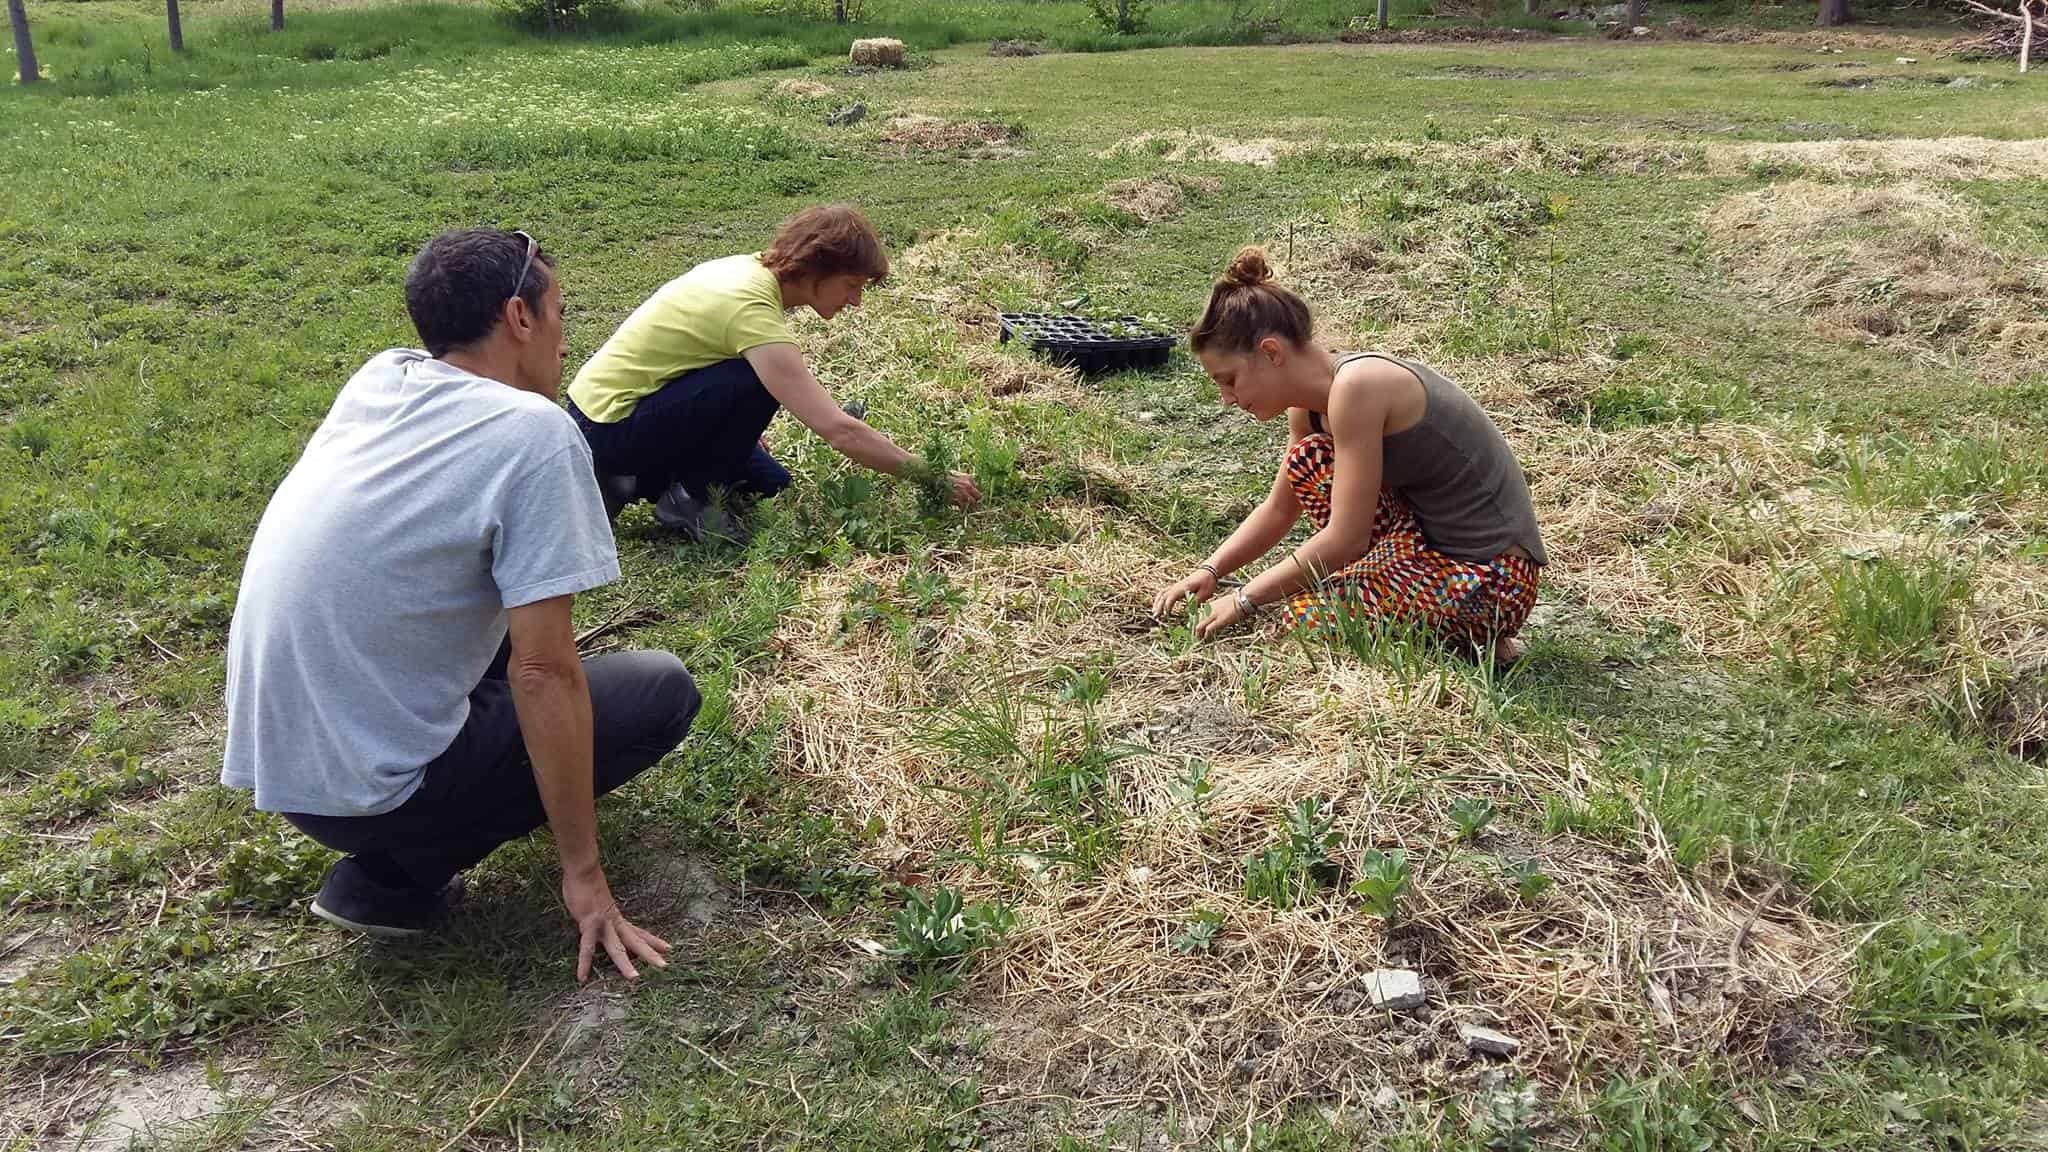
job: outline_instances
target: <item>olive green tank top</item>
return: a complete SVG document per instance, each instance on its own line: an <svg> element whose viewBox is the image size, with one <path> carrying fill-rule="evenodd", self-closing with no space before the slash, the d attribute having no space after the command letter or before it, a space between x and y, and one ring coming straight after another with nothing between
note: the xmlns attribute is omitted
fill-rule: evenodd
<svg viewBox="0 0 2048 1152"><path fill-rule="evenodd" d="M1415 510L1424 538L1431 548L1455 559L1484 564L1518 544L1538 566L1547 563L1525 475L1499 428L1464 389L1424 365L1383 353L1340 354L1336 369L1370 356L1402 366L1422 384L1426 396L1424 417L1411 428L1384 437L1382 486L1403 496ZM1324 431L1321 413L1309 413L1315 431Z"/></svg>

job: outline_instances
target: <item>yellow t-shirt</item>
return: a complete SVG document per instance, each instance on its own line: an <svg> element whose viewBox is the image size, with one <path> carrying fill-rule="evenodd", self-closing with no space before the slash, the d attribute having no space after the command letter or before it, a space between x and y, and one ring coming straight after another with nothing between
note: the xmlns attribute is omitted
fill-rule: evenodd
<svg viewBox="0 0 2048 1152"><path fill-rule="evenodd" d="M629 416L638 402L678 375L737 357L757 346L774 343L796 343L786 321L779 284L774 274L761 264L758 253L728 257L700 264L665 285L639 307L579 370L569 388L571 400L590 421L615 424Z"/></svg>

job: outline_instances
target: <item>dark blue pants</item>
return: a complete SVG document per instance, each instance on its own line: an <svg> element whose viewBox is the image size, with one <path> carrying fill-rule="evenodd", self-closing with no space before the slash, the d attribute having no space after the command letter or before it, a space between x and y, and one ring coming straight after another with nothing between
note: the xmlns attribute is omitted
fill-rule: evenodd
<svg viewBox="0 0 2048 1152"><path fill-rule="evenodd" d="M593 422L571 403L569 410L588 441L598 474L636 476L638 493L654 499L672 483L681 482L693 496L705 500L711 487L724 487L731 495L770 497L791 485L791 475L758 443L779 407L746 359L730 359L682 375L640 400L627 418L611 423Z"/></svg>

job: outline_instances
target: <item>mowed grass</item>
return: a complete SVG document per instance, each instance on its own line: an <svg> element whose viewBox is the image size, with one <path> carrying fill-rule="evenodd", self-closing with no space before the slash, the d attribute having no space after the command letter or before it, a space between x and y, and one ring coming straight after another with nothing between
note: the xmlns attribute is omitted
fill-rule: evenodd
<svg viewBox="0 0 2048 1152"><path fill-rule="evenodd" d="M903 74L844 76L829 27L722 12L536 44L467 9L297 13L278 53L240 15L193 19L191 69L139 55L144 14L98 28L37 5L56 91L8 94L0 128L0 443L0 972L0 1141L68 1143L117 1081L181 1082L211 1116L164 1135L186 1145L941 1148L1235 1147L2017 1148L2042 1138L2048 1043L2048 788L1998 722L2042 629L2044 375L1839 328L1746 285L1709 210L1780 180L1933 180L1979 213L1959 222L2031 280L2048 254L2041 177L1786 171L1740 151L1759 141L2048 135L2041 86L1991 67L1800 47L1612 44L1208 49L996 60L962 47ZM604 809L605 850L624 900L680 944L668 973L577 991L546 838L494 857L454 932L416 948L377 947L310 926L300 912L329 856L216 786L222 643L244 546L268 495L359 361L411 338L398 290L408 256L435 229L486 222L529 229L562 260L574 367L652 287L698 259L758 246L782 214L823 197L861 203L897 248L900 275L859 316L803 329L827 381L909 444L946 451L982 476L987 509L928 516L910 486L866 482L792 427L774 437L800 477L746 552L675 545L636 511L620 527L627 579L584 604L584 620L684 656L708 701L687 745ZM1402 637L1353 635L1350 650L1239 638L1197 651L1183 626L1127 627L1155 580L1197 560L1269 480L1280 433L1223 413L1193 364L1076 386L993 349L991 310L1091 298L1185 324L1232 249L1255 240L1281 256L1340 342L1418 353L1482 393L1529 464L1555 557L1526 665L1498 678ZM1287 1035L1220 1068L1159 1057L1140 1030L1044 1068L1008 1029L1028 1018L1064 1051L1150 972L1200 971L1175 991L1240 994L1282 956L1284 993L1395 959L1422 965L1449 1020L1511 1020L1526 1055L1497 1069L1361 1029L1319 1078L1286 1064ZM1458 930L1511 914L1562 973L1598 972L1607 1003L1530 1009ZM1684 894L1737 915L1664 956L1643 893ZM1764 957L1802 931L1818 942L1813 987L1774 1012ZM902 112L987 121L1006 142L930 149L890 125ZM1174 715L1221 700L1238 726L1167 766ZM875 11L932 50L982 26ZM1267 142L1256 166L1148 131ZM1613 950L1591 948L1568 911L1612 906ZM1059 951L1120 956L1079 994ZM1103 904L1112 950L1078 936L1072 906ZM1170 210L1119 208L1116 181L1152 185ZM939 885L970 895L972 920L933 921ZM1348 1069L1373 1074L1392 1098L1331 1091ZM827 98L778 90L779 69L835 87ZM858 98L869 121L829 130L824 112ZM1303 946L1318 933L1365 943L1354 957ZM984 13L1033 32L1035 8ZM1160 898L1135 873L1190 882Z"/></svg>

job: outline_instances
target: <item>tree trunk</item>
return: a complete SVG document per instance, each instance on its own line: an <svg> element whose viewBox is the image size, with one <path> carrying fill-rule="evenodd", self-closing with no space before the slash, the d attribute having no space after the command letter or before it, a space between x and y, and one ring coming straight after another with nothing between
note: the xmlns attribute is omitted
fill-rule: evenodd
<svg viewBox="0 0 2048 1152"><path fill-rule="evenodd" d="M271 9L271 31L282 31L285 25L284 6L284 0L272 0Z"/></svg>
<svg viewBox="0 0 2048 1152"><path fill-rule="evenodd" d="M1817 24L1821 27L1835 27L1852 22L1854 17L1850 7L1850 0L1820 0Z"/></svg>
<svg viewBox="0 0 2048 1152"><path fill-rule="evenodd" d="M1389 0L1379 0L1377 10L1377 28L1384 31L1388 26L1389 20Z"/></svg>
<svg viewBox="0 0 2048 1152"><path fill-rule="evenodd" d="M13 34L21 84L37 83L41 79L32 43L23 0L7 0L7 7Z"/></svg>
<svg viewBox="0 0 2048 1152"><path fill-rule="evenodd" d="M2019 69L2022 74L2029 72L2034 20L2032 10L2033 5L2027 0L2021 0L2020 10L2022 22L2022 35L2020 53ZM2048 4L2043 5L2044 14L2048 14Z"/></svg>
<svg viewBox="0 0 2048 1152"><path fill-rule="evenodd" d="M169 36L170 47L173 52L180 53L184 51L184 46L178 0L166 0L167 5Z"/></svg>
<svg viewBox="0 0 2048 1152"><path fill-rule="evenodd" d="M1537 15L1542 9L1542 5L1539 0L1525 0L1525 13L1529 15Z"/></svg>
<svg viewBox="0 0 2048 1152"><path fill-rule="evenodd" d="M1628 0L1626 19L1627 26L1631 29L1643 25L1645 21L1645 9L1644 0Z"/></svg>
<svg viewBox="0 0 2048 1152"><path fill-rule="evenodd" d="M834 0L834 16L836 24L846 24L848 19L847 0Z"/></svg>

